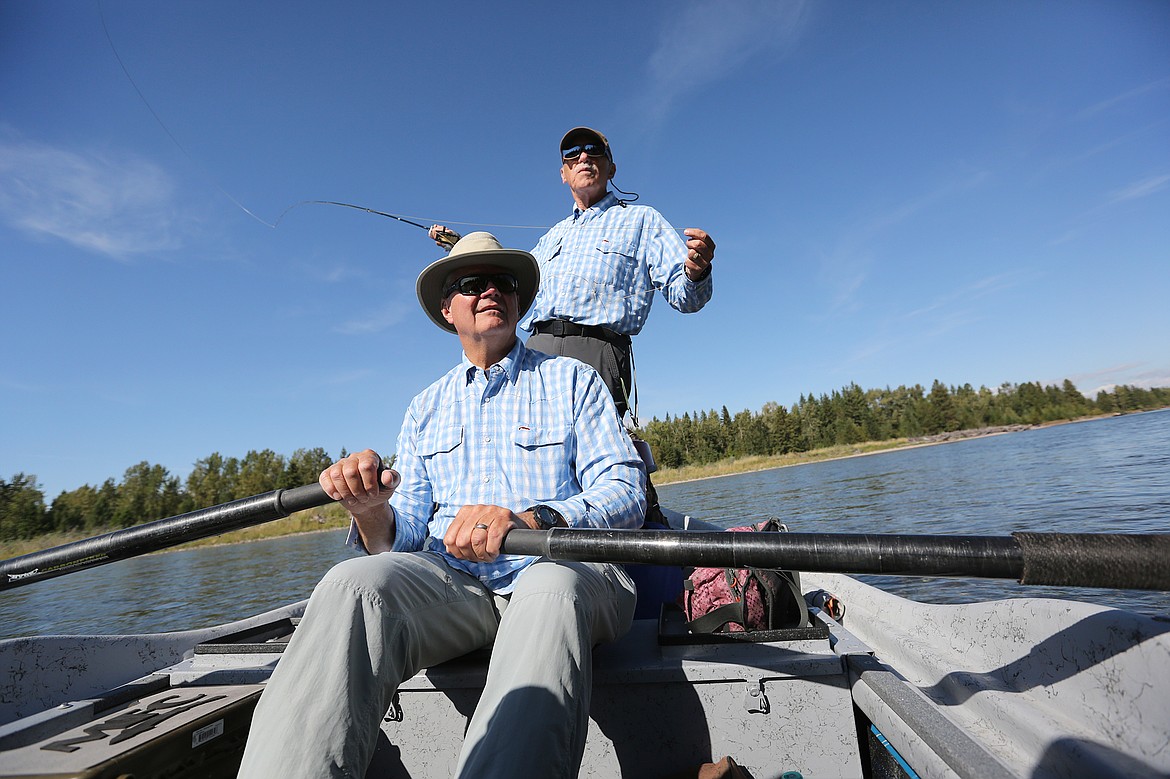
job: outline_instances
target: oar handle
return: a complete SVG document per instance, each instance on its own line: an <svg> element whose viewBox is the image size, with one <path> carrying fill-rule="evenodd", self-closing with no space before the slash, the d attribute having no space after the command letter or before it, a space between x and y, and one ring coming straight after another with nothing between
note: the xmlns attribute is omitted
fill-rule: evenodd
<svg viewBox="0 0 1170 779"><path fill-rule="evenodd" d="M1042 585L1104 587L1129 589L1170 590L1170 534L1076 534L1015 532L1011 537L1019 543L1024 559L1024 568L1020 576L1021 584Z"/></svg>
<svg viewBox="0 0 1170 779"><path fill-rule="evenodd" d="M793 533L737 533L681 531L641 531L556 528L548 531L514 530L505 537L503 552L579 561L737 568L752 567L817 572L972 578L1013 579L1023 584L1170 590L1170 534L1060 534L1018 533L1011 536L966 536Z"/></svg>

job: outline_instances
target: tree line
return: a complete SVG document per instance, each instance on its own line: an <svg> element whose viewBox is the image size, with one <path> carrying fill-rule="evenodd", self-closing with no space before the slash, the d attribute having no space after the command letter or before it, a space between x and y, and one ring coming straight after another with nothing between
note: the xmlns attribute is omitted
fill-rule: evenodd
<svg viewBox="0 0 1170 779"><path fill-rule="evenodd" d="M1170 388L1146 389L1121 385L1090 400L1066 379L1061 386L1042 386L1037 383L1005 384L996 389L947 386L936 380L928 392L921 386L864 390L854 384L821 396L804 395L789 408L770 401L758 412L706 411L648 422L638 432L651 446L659 466L678 467L752 455L774 455L870 441L921 437L960 430L1066 420L1090 416L1170 407ZM35 476L18 473L9 480L0 477L0 541L33 537L50 532L95 531L125 527L274 490L290 488L314 482L321 471L335 460L321 447L297 450L289 458L269 450L251 451L242 459L214 454L197 461L184 482L162 466L143 461L127 469L120 483L111 478L98 487L88 485L60 494L48 504Z"/></svg>
<svg viewBox="0 0 1170 779"><path fill-rule="evenodd" d="M322 470L335 460L323 448L299 449L288 458L269 449L248 452L242 459L216 453L197 461L184 482L161 466L144 461L127 468L120 483L111 478L98 487L88 485L60 494L47 506L35 476L19 473L7 481L0 477L0 541L32 537L51 532L90 531L122 528L278 489L287 489L315 482Z"/></svg>
<svg viewBox="0 0 1170 779"><path fill-rule="evenodd" d="M1170 388L1151 389L1123 386L1098 394L1094 401L1084 397L1068 379L1060 386L1042 386L1037 383L1003 384L995 392L985 387L949 387L936 380L928 392L921 386L863 390L854 383L828 394L804 395L790 407L768 402L759 413L745 410L732 415L725 405L720 412L704 411L660 420L656 417L641 428L640 433L651 446L656 462L663 467L699 465L735 457L788 454L839 445L904 438L911 439L954 431L1022 424L1031 425L1090 416L1170 407Z"/></svg>

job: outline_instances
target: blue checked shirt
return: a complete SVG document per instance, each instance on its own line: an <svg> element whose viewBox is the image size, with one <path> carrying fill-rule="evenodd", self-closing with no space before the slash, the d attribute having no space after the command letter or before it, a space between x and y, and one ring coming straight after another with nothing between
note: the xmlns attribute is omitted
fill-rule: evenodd
<svg viewBox="0 0 1170 779"><path fill-rule="evenodd" d="M541 285L532 307L519 326L532 333L535 323L559 318L585 325L601 325L624 335L637 335L645 324L657 289L671 306L684 314L700 310L712 297L712 283L710 274L698 282L689 281L684 272L687 251L683 239L656 210L648 206L629 205L622 207L611 191L601 201L584 211L574 207L573 214L552 227L538 242L532 253L541 267Z"/></svg>
<svg viewBox="0 0 1170 779"><path fill-rule="evenodd" d="M636 528L642 524L645 508L645 477L642 463L619 420L610 395L597 373L580 361L529 351L519 339L506 357L485 372L465 359L456 367L411 401L398 442L396 467L403 479L390 501L396 515L395 551L429 550L442 554L452 566L474 575L495 593L511 592L516 576L536 558L502 555L490 564L457 559L446 552L442 539L459 508L471 504L498 505L519 513L541 502L559 511L571 527Z"/></svg>

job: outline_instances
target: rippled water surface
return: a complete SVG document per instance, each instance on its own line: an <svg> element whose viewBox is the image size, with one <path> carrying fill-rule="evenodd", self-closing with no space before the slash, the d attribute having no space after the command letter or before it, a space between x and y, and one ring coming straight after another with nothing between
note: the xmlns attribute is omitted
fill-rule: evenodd
<svg viewBox="0 0 1170 779"><path fill-rule="evenodd" d="M976 534L1007 535L1014 531L1051 532L1170 532L1170 411L1095 420L970 440L663 487L659 491L663 503L728 526L777 515L795 532ZM1152 614L1170 615L1170 594L1092 589L1024 587L1013 582L861 576L865 580L903 596L929 602L947 603L1010 597L1060 597L1097 602Z"/></svg>
<svg viewBox="0 0 1170 779"><path fill-rule="evenodd" d="M729 527L778 515L793 531L1007 535L1012 531L1107 532L1170 532L1170 411L1097 420L978 439L660 487L663 504ZM350 554L343 546L344 532L334 531L239 545L170 552L121 562L0 593L0 638L53 633L139 633L203 627L243 617L305 598L327 568ZM860 577L904 596L930 602L962 602L1006 597L1049 596L1086 600L1157 615L1170 615L1170 594L1105 590L1024 587L1011 582L891 577Z"/></svg>

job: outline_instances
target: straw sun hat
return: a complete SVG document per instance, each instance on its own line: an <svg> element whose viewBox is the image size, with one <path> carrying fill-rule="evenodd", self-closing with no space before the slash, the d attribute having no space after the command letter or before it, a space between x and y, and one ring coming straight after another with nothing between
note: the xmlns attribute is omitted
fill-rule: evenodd
<svg viewBox="0 0 1170 779"><path fill-rule="evenodd" d="M517 279L518 319L523 317L533 302L539 283L540 272L536 260L530 253L520 250L504 248L492 234L485 232L472 232L460 239L450 251L449 255L432 263L421 272L416 283L417 296L423 309L431 320L444 330L454 333L456 329L442 315L443 294L445 283L452 274L464 268L489 265L510 273Z"/></svg>

